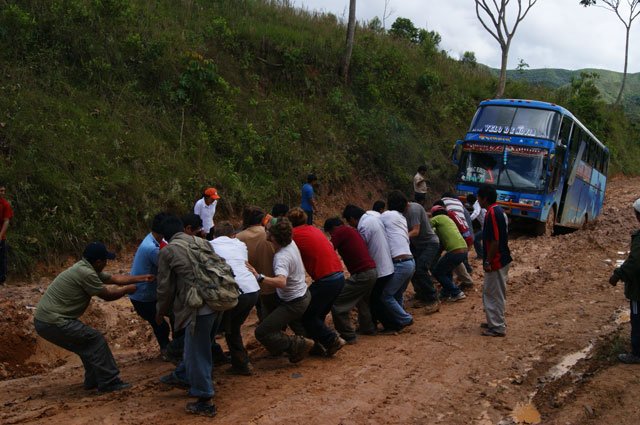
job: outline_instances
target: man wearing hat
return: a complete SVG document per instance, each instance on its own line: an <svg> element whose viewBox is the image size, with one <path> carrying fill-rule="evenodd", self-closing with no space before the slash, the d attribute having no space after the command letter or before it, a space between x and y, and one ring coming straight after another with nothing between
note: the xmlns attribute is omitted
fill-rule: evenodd
<svg viewBox="0 0 640 425"><path fill-rule="evenodd" d="M201 218L203 223L203 232L205 235L207 240L213 240L214 223L213 218L215 214L217 203L220 198L216 188L210 187L205 190L202 198L195 203L193 212Z"/></svg>
<svg viewBox="0 0 640 425"><path fill-rule="evenodd" d="M108 260L113 260L116 254L108 251L104 244L96 241L86 246L82 259L56 277L47 289L37 306L34 318L35 329L40 336L52 343L79 355L85 368L84 388L88 390L97 388L98 392L111 392L131 387L119 378L119 371L108 345L102 333L84 324L77 319L85 312L94 294L107 301L113 301L136 291L136 282L150 282L156 278L152 275L111 275L103 272Z"/></svg>
<svg viewBox="0 0 640 425"><path fill-rule="evenodd" d="M630 253L628 257L621 266L614 270L608 282L614 286L621 280L625 283L624 293L626 298L630 300L631 345L631 353L623 353L618 355L618 359L623 363L634 364L640 364L640 258L640 229L632 234ZM636 219L640 223L640 198L634 202L633 206Z"/></svg>
<svg viewBox="0 0 640 425"><path fill-rule="evenodd" d="M311 173L307 175L307 182L302 186L301 201L301 209L306 213L307 217L307 224L312 225L313 223L313 214L316 208L316 204L314 190L314 185L317 184L317 178L315 174Z"/></svg>

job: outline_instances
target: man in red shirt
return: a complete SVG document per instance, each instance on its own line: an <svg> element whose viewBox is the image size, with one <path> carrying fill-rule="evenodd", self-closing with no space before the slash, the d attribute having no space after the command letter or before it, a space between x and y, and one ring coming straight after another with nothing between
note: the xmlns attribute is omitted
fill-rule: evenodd
<svg viewBox="0 0 640 425"><path fill-rule="evenodd" d="M6 240L6 236L10 221L13 217L13 211L8 201L4 198L6 190L6 186L2 183L0 183L0 286L6 281L7 265L7 253L8 249Z"/></svg>
<svg viewBox="0 0 640 425"><path fill-rule="evenodd" d="M350 274L340 294L333 304L332 311L333 321L336 329L347 343L352 344L356 342L356 333L351 322L350 313L353 308L357 307L358 311L359 329L361 333L370 334L375 333L375 326L372 320L369 303L372 290L377 280L376 264L369 254L367 246L364 240L357 230L350 226L344 225L341 219L336 217L325 220L324 229L331 237L331 242L340 255Z"/></svg>
<svg viewBox="0 0 640 425"><path fill-rule="evenodd" d="M325 320L345 284L342 264L331 243L320 229L307 224L307 214L300 208L294 208L286 214L293 226L293 240L299 249L306 271L314 280L309 288L311 295L311 301L302 319L306 334L316 342L316 352L320 353L324 350L329 358L347 343L336 332L325 324Z"/></svg>

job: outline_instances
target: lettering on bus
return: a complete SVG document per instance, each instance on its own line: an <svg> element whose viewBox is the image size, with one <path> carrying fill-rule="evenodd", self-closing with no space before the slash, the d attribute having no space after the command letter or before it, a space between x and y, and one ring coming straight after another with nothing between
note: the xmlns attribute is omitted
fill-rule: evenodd
<svg viewBox="0 0 640 425"><path fill-rule="evenodd" d="M485 144L473 143L466 143L463 148L463 151L472 152L500 153L502 153L504 149L504 145Z"/></svg>
<svg viewBox="0 0 640 425"><path fill-rule="evenodd" d="M480 128L474 128L471 132L480 132L496 134L502 134L514 136L532 137L536 137L536 131L535 129L522 126L512 127L514 126L506 126L498 125L486 124Z"/></svg>
<svg viewBox="0 0 640 425"><path fill-rule="evenodd" d="M507 150L511 153L520 156L526 156L533 157L544 156L546 150L539 148L524 146L507 146Z"/></svg>

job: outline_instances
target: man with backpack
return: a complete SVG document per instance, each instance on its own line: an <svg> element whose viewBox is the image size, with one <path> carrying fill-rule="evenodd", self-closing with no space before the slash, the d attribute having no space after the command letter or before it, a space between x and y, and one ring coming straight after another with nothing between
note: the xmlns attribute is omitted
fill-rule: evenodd
<svg viewBox="0 0 640 425"><path fill-rule="evenodd" d="M232 308L236 305L239 292L230 267L220 257L216 255L205 240L186 234L181 219L171 216L163 222L163 235L170 243L160 251L158 261L156 322L160 323L171 310L175 318L175 329L185 329L183 359L172 373L161 378L162 383L182 388L188 388L189 395L198 398L196 402L187 403L185 410L189 413L213 417L217 411L211 400L214 394L212 375L213 364L211 348L213 328L221 311Z"/></svg>

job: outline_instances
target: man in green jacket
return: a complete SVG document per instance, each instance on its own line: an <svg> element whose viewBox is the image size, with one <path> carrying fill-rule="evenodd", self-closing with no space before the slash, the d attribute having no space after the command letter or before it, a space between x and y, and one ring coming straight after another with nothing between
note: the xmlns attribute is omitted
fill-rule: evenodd
<svg viewBox="0 0 640 425"><path fill-rule="evenodd" d="M637 230L632 236L630 253L628 257L622 265L614 270L608 282L614 286L621 280L625 283L624 293L626 298L630 300L631 343L632 348L632 352L619 354L618 358L621 362L629 364L640 364L640 313L639 309L640 299L640 230ZM640 223L640 198L634 202L633 206L636 218Z"/></svg>
<svg viewBox="0 0 640 425"><path fill-rule="evenodd" d="M101 332L83 323L79 319L88 307L93 296L97 296L106 301L113 301L136 291L136 282L150 282L154 280L154 276L150 274L142 275L112 275L103 272L108 260L115 260L115 254L108 251L104 244L96 241L86 246L82 259L56 277L47 289L37 305L34 317L34 326L39 335L50 342L76 354L81 358L85 371L84 387L88 390L97 388L98 392L106 392L117 391L129 388L130 384L123 382L119 377L119 370L107 343Z"/></svg>

